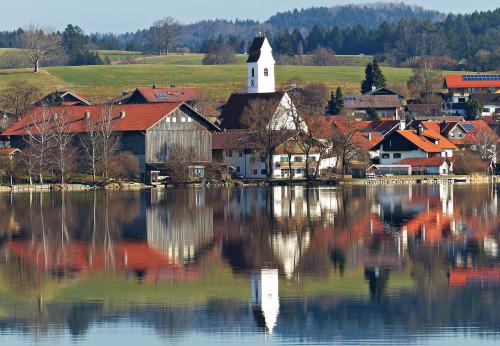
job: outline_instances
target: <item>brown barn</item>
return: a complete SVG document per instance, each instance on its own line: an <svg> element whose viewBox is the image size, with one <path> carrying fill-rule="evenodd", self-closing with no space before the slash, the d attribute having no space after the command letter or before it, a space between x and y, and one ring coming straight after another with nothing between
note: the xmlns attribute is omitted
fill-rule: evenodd
<svg viewBox="0 0 500 346"><path fill-rule="evenodd" d="M219 129L191 108L183 103L173 103L143 104L116 105L112 106L112 129L120 135L120 150L132 152L139 161L142 173L163 168L168 160L172 146L179 145L184 148L193 147L195 152L195 161L199 163L207 163L212 161L212 132ZM53 107L44 111L50 111L52 115L56 117L64 112L69 117L71 125L69 131L82 135L86 132L86 120L91 119L99 120L104 107L96 106ZM10 140L11 146L21 148L25 145L23 137L28 135L28 129L33 128L33 119L41 119L44 108L37 108L31 113L26 116L5 131L2 136Z"/></svg>

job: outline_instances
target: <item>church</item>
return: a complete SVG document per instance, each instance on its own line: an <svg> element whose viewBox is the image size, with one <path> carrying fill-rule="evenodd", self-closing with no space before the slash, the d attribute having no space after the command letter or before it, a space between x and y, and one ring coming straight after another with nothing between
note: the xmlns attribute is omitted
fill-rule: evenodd
<svg viewBox="0 0 500 346"><path fill-rule="evenodd" d="M261 34L254 38L252 43L249 47L247 65L248 72L247 81L247 93L233 93L224 107L221 114L221 127L225 130L237 130L246 129L247 127L242 119L250 105L261 101L273 109L267 110L274 113L273 123L280 125L278 126L272 126L281 130L295 130L294 111L294 105L289 95L284 91L276 91L275 78L275 61L272 52L272 48L267 38Z"/></svg>

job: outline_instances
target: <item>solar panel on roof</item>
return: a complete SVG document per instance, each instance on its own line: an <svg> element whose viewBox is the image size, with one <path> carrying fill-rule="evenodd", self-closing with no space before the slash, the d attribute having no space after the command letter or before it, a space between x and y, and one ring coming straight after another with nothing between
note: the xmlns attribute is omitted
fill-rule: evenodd
<svg viewBox="0 0 500 346"><path fill-rule="evenodd" d="M474 125L470 124L464 124L463 127L465 130L473 130L475 129Z"/></svg>
<svg viewBox="0 0 500 346"><path fill-rule="evenodd" d="M158 98L167 98L168 96L168 94L166 93L157 93L154 95Z"/></svg>
<svg viewBox="0 0 500 346"><path fill-rule="evenodd" d="M489 75L480 74L476 75L463 75L462 78L465 81L477 81L488 80L486 81L500 80L500 75Z"/></svg>

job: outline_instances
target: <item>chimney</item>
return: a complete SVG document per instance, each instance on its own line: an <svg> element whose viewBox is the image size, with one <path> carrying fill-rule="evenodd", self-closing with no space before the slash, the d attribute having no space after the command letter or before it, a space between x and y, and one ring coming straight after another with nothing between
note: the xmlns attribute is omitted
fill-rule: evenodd
<svg viewBox="0 0 500 346"><path fill-rule="evenodd" d="M84 120L86 120L90 119L90 111L85 111L84 114Z"/></svg>
<svg viewBox="0 0 500 346"><path fill-rule="evenodd" d="M153 82L152 89L156 89L156 84L154 83Z"/></svg>
<svg viewBox="0 0 500 346"><path fill-rule="evenodd" d="M372 85L372 91L375 91L377 88L375 85Z"/></svg>
<svg viewBox="0 0 500 346"><path fill-rule="evenodd" d="M423 134L424 129L422 124L419 124L417 130L418 137L419 135L420 137L424 135Z"/></svg>
<svg viewBox="0 0 500 346"><path fill-rule="evenodd" d="M372 134L370 131L367 135L369 141L373 140L372 139Z"/></svg>
<svg viewBox="0 0 500 346"><path fill-rule="evenodd" d="M57 118L57 113L53 112L55 113L52 113L52 120L56 120Z"/></svg>
<svg viewBox="0 0 500 346"><path fill-rule="evenodd" d="M121 119L125 118L126 114L125 111L120 111L120 117L119 115L120 119Z"/></svg>
<svg viewBox="0 0 500 346"><path fill-rule="evenodd" d="M399 130L405 130L406 126L406 121L405 119L401 119L399 123Z"/></svg>

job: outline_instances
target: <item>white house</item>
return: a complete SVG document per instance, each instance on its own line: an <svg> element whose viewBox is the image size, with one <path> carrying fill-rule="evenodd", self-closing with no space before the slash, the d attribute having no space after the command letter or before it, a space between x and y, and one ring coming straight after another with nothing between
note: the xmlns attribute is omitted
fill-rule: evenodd
<svg viewBox="0 0 500 346"><path fill-rule="evenodd" d="M421 158L442 157L449 158L453 157L453 151L458 148L446 138L434 131L430 130L424 130L421 125L416 131L410 130L399 130L394 132L379 143L372 149L379 150L379 161L380 165L391 165L398 164L403 160L408 159Z"/></svg>

